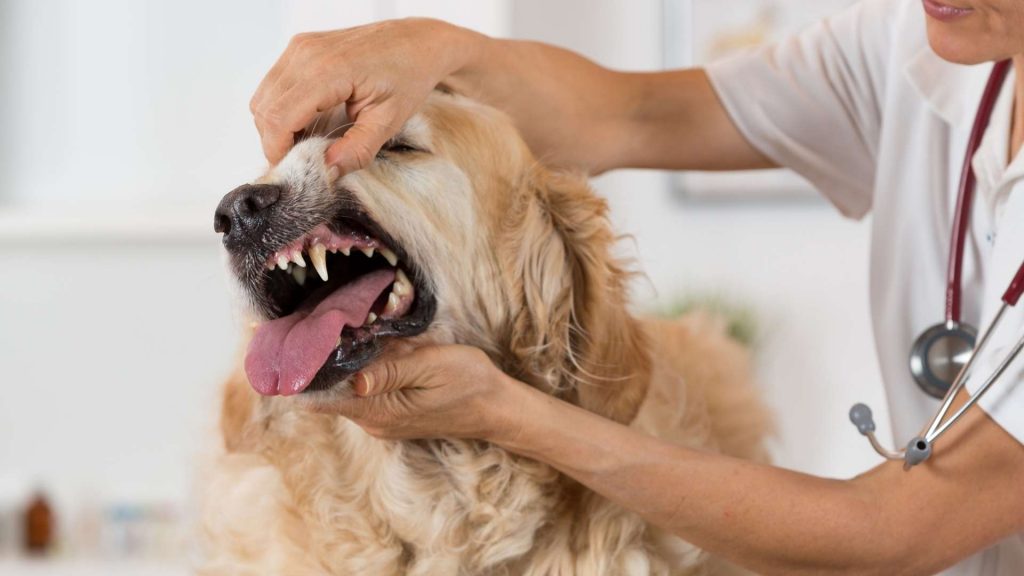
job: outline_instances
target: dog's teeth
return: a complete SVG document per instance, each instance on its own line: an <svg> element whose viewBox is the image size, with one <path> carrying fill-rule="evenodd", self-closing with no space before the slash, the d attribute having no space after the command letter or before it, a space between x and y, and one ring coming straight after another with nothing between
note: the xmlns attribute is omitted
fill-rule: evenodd
<svg viewBox="0 0 1024 576"><path fill-rule="evenodd" d="M315 244L309 247L309 256L310 260L321 279L325 282L328 280L328 273L326 265L326 248L320 244Z"/></svg>
<svg viewBox="0 0 1024 576"><path fill-rule="evenodd" d="M381 256L382 256L388 261L391 266L396 266L398 260L397 256L394 252L387 248L381 248L379 252Z"/></svg>
<svg viewBox="0 0 1024 576"><path fill-rule="evenodd" d="M367 316L365 324L367 325L371 325L372 324L376 321L378 317L375 313L371 312Z"/></svg>
<svg viewBox="0 0 1024 576"><path fill-rule="evenodd" d="M387 304L384 311L385 314L390 314L396 312L399 306L400 300L397 294L393 290L389 295Z"/></svg>
<svg viewBox="0 0 1024 576"><path fill-rule="evenodd" d="M375 249L372 247L362 247L364 248L360 248L360 250L363 254L369 258L372 258L374 254Z"/></svg>
<svg viewBox="0 0 1024 576"><path fill-rule="evenodd" d="M294 267L291 272L295 280L300 286L304 286L306 280L307 274L306 268L302 267Z"/></svg>
<svg viewBox="0 0 1024 576"><path fill-rule="evenodd" d="M282 254L277 257L277 263L278 267L282 270L287 270L289 263L288 257Z"/></svg>
<svg viewBox="0 0 1024 576"><path fill-rule="evenodd" d="M306 266L305 260L304 260L300 251L296 251L292 253L291 261L297 265L302 268L305 268Z"/></svg>
<svg viewBox="0 0 1024 576"><path fill-rule="evenodd" d="M351 247L342 247L338 249L346 256L350 256L351 251Z"/></svg>
<svg viewBox="0 0 1024 576"><path fill-rule="evenodd" d="M405 273L399 268L396 273L396 279L393 285L393 292L399 296L406 296L411 290L411 283Z"/></svg>
<svg viewBox="0 0 1024 576"><path fill-rule="evenodd" d="M336 343L336 347L340 347L342 343L342 339L340 335L339 336Z"/></svg>

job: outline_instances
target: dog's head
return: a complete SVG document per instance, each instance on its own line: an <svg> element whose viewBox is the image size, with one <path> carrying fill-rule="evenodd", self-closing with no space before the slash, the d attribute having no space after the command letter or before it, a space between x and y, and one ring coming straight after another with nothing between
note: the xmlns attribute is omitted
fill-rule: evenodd
<svg viewBox="0 0 1024 576"><path fill-rule="evenodd" d="M330 394L347 388L349 376L389 349L433 343L463 343L483 348L503 370L531 384L618 419L629 418L643 390L628 383L644 381L648 368L638 330L625 308L625 274L609 253L614 238L606 218L606 204L590 192L583 177L552 172L537 163L508 119L495 110L460 97L436 92L367 168L339 177L324 164L324 151L345 124L336 112L322 127L314 125L286 157L265 176L226 195L217 210L214 223L229 254L231 266L260 323L251 339L245 363L251 385L262 394Z"/></svg>

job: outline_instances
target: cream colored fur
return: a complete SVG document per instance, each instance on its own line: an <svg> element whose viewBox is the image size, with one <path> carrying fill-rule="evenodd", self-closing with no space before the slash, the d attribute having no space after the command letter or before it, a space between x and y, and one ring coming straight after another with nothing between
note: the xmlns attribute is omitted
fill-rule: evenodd
<svg viewBox="0 0 1024 576"><path fill-rule="evenodd" d="M762 437L769 425L752 389L748 352L727 337L721 322L698 314L674 320L640 321L627 311L627 272L610 254L615 239L606 217L606 204L591 192L582 177L552 172L537 164L505 116L489 108L450 95L436 94L406 128L403 136L432 151L405 159L384 159L365 170L345 176L336 185L354 194L373 219L393 235L430 282L439 306L433 326L404 345L459 342L482 348L502 370L547 392L671 442L763 460ZM481 442L455 441L396 442L376 440L344 418L312 414L298 408L295 399L257 397L240 370L226 384L221 426L225 447L205 484L202 536L205 557L199 574L209 575L603 575L698 574L712 565L698 549L653 527L546 466ZM321 159L327 140L312 138L301 143L262 180L278 182L315 198L330 191ZM346 394L345 384L316 394Z"/></svg>

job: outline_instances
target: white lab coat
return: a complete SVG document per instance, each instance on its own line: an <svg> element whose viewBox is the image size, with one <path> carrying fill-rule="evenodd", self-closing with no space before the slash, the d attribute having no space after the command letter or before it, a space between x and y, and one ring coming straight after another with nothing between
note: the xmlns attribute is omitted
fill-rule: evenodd
<svg viewBox="0 0 1024 576"><path fill-rule="evenodd" d="M903 446L933 415L939 402L922 393L909 374L908 357L913 341L924 329L944 319L945 276L960 170L973 120L991 65L959 66L940 59L928 46L920 0L867 0L776 45L713 64L707 68L714 87L741 132L766 156L804 176L846 215L856 218L872 213L871 280L871 310L877 352L886 389L896 445ZM983 143L973 161L978 181L964 262L963 320L979 328L991 319L1010 280L1024 256L1024 156L1007 162L1014 79L1012 75L1005 84ZM1024 356L987 395L980 405L1008 432L1024 444ZM960 576L1024 576L1024 535L1017 535L943 573ZM1024 331L1024 302L1006 317L974 372L985 375L993 368L993 357L1002 357ZM950 510L950 521L956 521L957 511Z"/></svg>

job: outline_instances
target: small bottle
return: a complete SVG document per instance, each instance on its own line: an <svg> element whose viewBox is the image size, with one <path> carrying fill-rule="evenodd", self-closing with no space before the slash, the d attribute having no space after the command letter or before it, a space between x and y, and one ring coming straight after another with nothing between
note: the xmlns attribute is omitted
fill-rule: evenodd
<svg viewBox="0 0 1024 576"><path fill-rule="evenodd" d="M23 519L24 535L24 547L26 552L30 554L44 554L50 551L54 542L55 530L55 520L53 511L45 496L41 491L37 491L31 502L25 510Z"/></svg>

